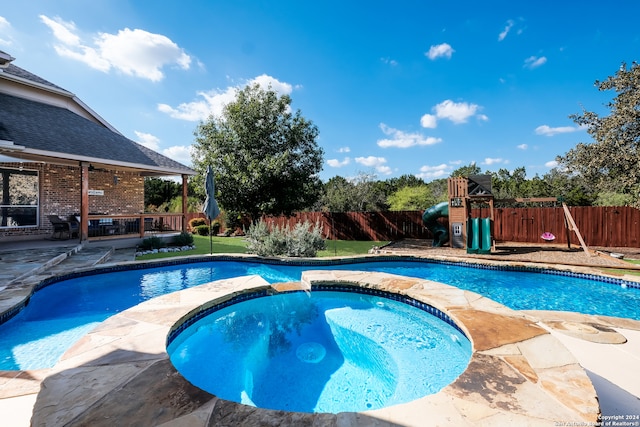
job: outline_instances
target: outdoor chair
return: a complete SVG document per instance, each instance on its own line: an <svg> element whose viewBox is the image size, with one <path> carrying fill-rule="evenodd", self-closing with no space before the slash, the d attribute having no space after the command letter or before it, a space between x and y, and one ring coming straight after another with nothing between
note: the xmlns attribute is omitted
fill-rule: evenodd
<svg viewBox="0 0 640 427"><path fill-rule="evenodd" d="M78 237L79 231L79 224L74 221L74 222L62 219L56 215L49 215L48 218L52 225L54 229L52 236L53 239L70 239L74 237Z"/></svg>

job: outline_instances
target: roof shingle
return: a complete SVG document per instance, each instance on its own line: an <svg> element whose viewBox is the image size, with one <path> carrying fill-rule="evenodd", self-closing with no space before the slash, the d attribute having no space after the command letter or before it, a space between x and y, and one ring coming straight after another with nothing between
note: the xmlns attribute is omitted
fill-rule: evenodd
<svg viewBox="0 0 640 427"><path fill-rule="evenodd" d="M101 159L107 164L111 162L125 163L144 167L169 169L187 174L193 174L194 170L143 146L101 125L84 118L67 109L0 93L0 140L11 141L15 144L31 149L59 153L61 157L70 156L71 158L82 157Z"/></svg>

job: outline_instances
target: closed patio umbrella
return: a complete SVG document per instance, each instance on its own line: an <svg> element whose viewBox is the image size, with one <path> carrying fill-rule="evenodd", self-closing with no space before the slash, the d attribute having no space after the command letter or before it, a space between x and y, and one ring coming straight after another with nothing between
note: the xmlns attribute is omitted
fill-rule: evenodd
<svg viewBox="0 0 640 427"><path fill-rule="evenodd" d="M210 254L212 254L212 238L211 225L213 220L220 214L220 210L217 203L215 199L215 191L214 174L210 165L209 165L206 172L205 181L205 187L206 197L205 202L203 207L203 211L209 220L210 250Z"/></svg>

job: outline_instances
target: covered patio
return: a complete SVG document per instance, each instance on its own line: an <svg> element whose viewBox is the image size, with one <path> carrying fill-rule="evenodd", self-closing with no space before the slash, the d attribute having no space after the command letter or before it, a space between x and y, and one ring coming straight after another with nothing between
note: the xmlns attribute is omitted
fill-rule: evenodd
<svg viewBox="0 0 640 427"><path fill-rule="evenodd" d="M14 58L0 50L0 163L0 242L30 239L76 239L82 242L92 239L109 239L125 237L143 238L146 234L182 231L187 229L187 177L197 174L193 169L127 138L71 93L13 64ZM177 214L151 214L144 211L144 180L148 177L166 177L182 180L182 211Z"/></svg>

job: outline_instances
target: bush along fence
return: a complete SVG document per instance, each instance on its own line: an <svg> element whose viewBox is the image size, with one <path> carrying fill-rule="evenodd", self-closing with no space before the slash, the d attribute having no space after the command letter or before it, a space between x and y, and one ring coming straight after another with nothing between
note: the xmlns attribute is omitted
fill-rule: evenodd
<svg viewBox="0 0 640 427"><path fill-rule="evenodd" d="M349 240L397 240L405 238L432 239L432 233L423 225L422 218L423 211L387 211L385 212L301 212L289 217L285 216L266 216L262 219L271 225L292 227L297 223L307 221L313 224L317 222L322 226L323 234L327 239ZM499 241L545 244L540 236L545 232L549 232L557 236L553 243L566 244L569 237L572 244L579 245L578 239L574 231L567 231L562 207L530 207L526 208L494 208L493 238ZM619 247L640 247L640 210L630 207L569 207L571 214L586 244L592 246ZM481 212L477 210L472 210L472 218L486 214L486 209ZM437 219L448 229L448 218Z"/></svg>

